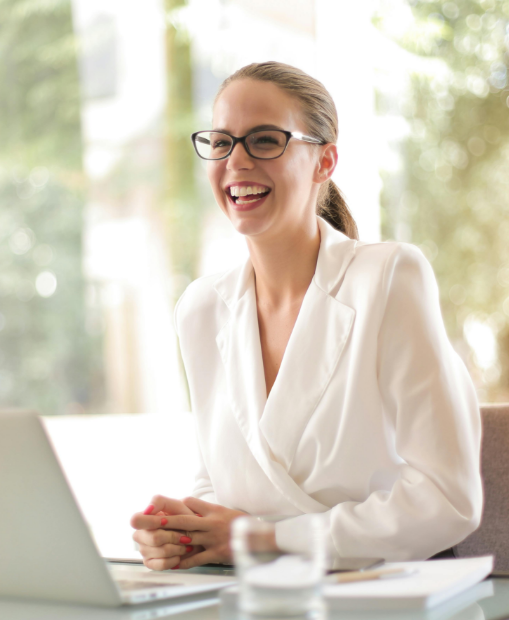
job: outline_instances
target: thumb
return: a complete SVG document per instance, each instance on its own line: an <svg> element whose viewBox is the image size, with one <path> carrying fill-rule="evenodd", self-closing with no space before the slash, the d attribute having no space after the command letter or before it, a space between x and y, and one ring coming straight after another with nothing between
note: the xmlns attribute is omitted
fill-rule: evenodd
<svg viewBox="0 0 509 620"><path fill-rule="evenodd" d="M160 512L162 512L166 515L192 515L195 513L180 500L174 499L159 495L155 495L152 499L150 504L144 512L147 515L156 515Z"/></svg>
<svg viewBox="0 0 509 620"><path fill-rule="evenodd" d="M188 508L192 510L194 514L198 514L202 516L206 516L212 512L213 512L217 505L192 497L188 497L183 500L183 504Z"/></svg>

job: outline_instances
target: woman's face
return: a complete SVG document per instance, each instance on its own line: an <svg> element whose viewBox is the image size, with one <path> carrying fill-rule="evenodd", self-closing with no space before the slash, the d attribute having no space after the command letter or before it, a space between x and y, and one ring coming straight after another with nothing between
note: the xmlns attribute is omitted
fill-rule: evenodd
<svg viewBox="0 0 509 620"><path fill-rule="evenodd" d="M248 155L242 144L237 144L228 159L207 162L208 177L217 202L239 233L252 237L272 237L306 226L316 227L315 208L319 186L323 180L323 154L330 146L313 145L297 140L291 139L285 152L281 157L271 160L255 159ZM278 129L308 133L298 101L273 83L243 79L232 82L222 93L214 106L213 128L238 137L244 136L257 128ZM270 192L264 197L255 200L258 193L235 200L232 194L241 193L234 188L249 188L256 188L254 192Z"/></svg>

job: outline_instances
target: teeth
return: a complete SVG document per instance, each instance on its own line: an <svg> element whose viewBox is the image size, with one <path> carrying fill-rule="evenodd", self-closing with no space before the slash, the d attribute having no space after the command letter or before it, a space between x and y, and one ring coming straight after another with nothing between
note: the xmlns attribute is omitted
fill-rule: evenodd
<svg viewBox="0 0 509 620"><path fill-rule="evenodd" d="M252 198L254 199L247 200L243 200L239 199L237 202L237 204L246 204L250 203L255 202L259 199L255 198Z"/></svg>
<svg viewBox="0 0 509 620"><path fill-rule="evenodd" d="M234 197L242 197L247 195L264 193L268 190L266 188L259 186L232 186L228 189L230 190L230 195Z"/></svg>

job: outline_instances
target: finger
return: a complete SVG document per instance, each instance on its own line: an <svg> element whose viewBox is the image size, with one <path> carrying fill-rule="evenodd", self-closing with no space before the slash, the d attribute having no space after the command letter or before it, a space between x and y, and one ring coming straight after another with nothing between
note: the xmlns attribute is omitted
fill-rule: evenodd
<svg viewBox="0 0 509 620"><path fill-rule="evenodd" d="M189 547L177 545L169 544L158 547L149 546L141 544L139 546L139 550L144 559L148 559L152 558L154 559L169 558L186 555L186 553L192 553L187 551ZM194 551L193 547L190 548Z"/></svg>
<svg viewBox="0 0 509 620"><path fill-rule="evenodd" d="M193 514L192 510L187 507L181 500L170 498L160 495L155 495L152 499L144 514L154 515L161 511L166 515ZM152 507L152 511L148 509Z"/></svg>
<svg viewBox="0 0 509 620"><path fill-rule="evenodd" d="M208 520L194 515L193 516L185 515L179 515L175 516L171 516L167 517L167 523L163 526L167 529L188 531L189 532L200 531L208 531L212 525L208 523Z"/></svg>
<svg viewBox="0 0 509 620"><path fill-rule="evenodd" d="M144 565L153 570L159 571L171 569L175 569L179 568L180 560L180 556L178 557L170 558L166 558L156 559L152 558L144 560Z"/></svg>
<svg viewBox="0 0 509 620"><path fill-rule="evenodd" d="M184 557L187 558L192 557L195 555L204 551L204 547L200 545L197 545L193 546L186 546L186 553Z"/></svg>
<svg viewBox="0 0 509 620"><path fill-rule="evenodd" d="M213 511L216 507L216 505L193 497L188 497L181 501L186 507L190 508L193 512L203 516L206 516Z"/></svg>
<svg viewBox="0 0 509 620"><path fill-rule="evenodd" d="M196 546L200 545L209 547L213 542L212 538L209 532L191 531L187 531L184 535L180 535L179 544L189 545Z"/></svg>
<svg viewBox="0 0 509 620"><path fill-rule="evenodd" d="M153 530L167 525L169 517L164 515L164 513L157 515L146 515L143 513L137 513L132 516L130 523L134 529L140 529Z"/></svg>
<svg viewBox="0 0 509 620"><path fill-rule="evenodd" d="M216 558L215 552L211 549L210 549L185 558L181 560L180 565L180 569L188 569L203 565L209 563L213 563Z"/></svg>
<svg viewBox="0 0 509 620"><path fill-rule="evenodd" d="M184 535L182 533L169 530L159 529L155 530L136 530L133 534L133 538L138 544L142 544L147 546L158 547L162 546L166 544L171 544L185 546L190 544L189 538L182 539Z"/></svg>
<svg viewBox="0 0 509 620"><path fill-rule="evenodd" d="M160 511L155 515L148 515L144 513L135 513L132 517L130 522L131 526L135 529L156 529L167 525L169 516L165 513ZM191 515L196 516L191 510L190 512Z"/></svg>

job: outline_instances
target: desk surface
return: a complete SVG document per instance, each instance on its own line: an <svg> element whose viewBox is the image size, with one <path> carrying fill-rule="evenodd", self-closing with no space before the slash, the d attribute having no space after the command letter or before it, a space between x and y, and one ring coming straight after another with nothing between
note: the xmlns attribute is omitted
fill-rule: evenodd
<svg viewBox="0 0 509 620"><path fill-rule="evenodd" d="M178 620L236 620L240 617L234 610L221 608L217 593L197 595L172 601L112 609L78 606L0 599L0 620L163 620L167 619ZM461 609L457 607L448 611L442 605L425 613L409 614L352 613L328 614L328 620L479 620L507 620L509 616L509 578L494 578L489 580L493 586L494 595L473 602L469 601ZM196 572L208 572L208 569L195 569Z"/></svg>

